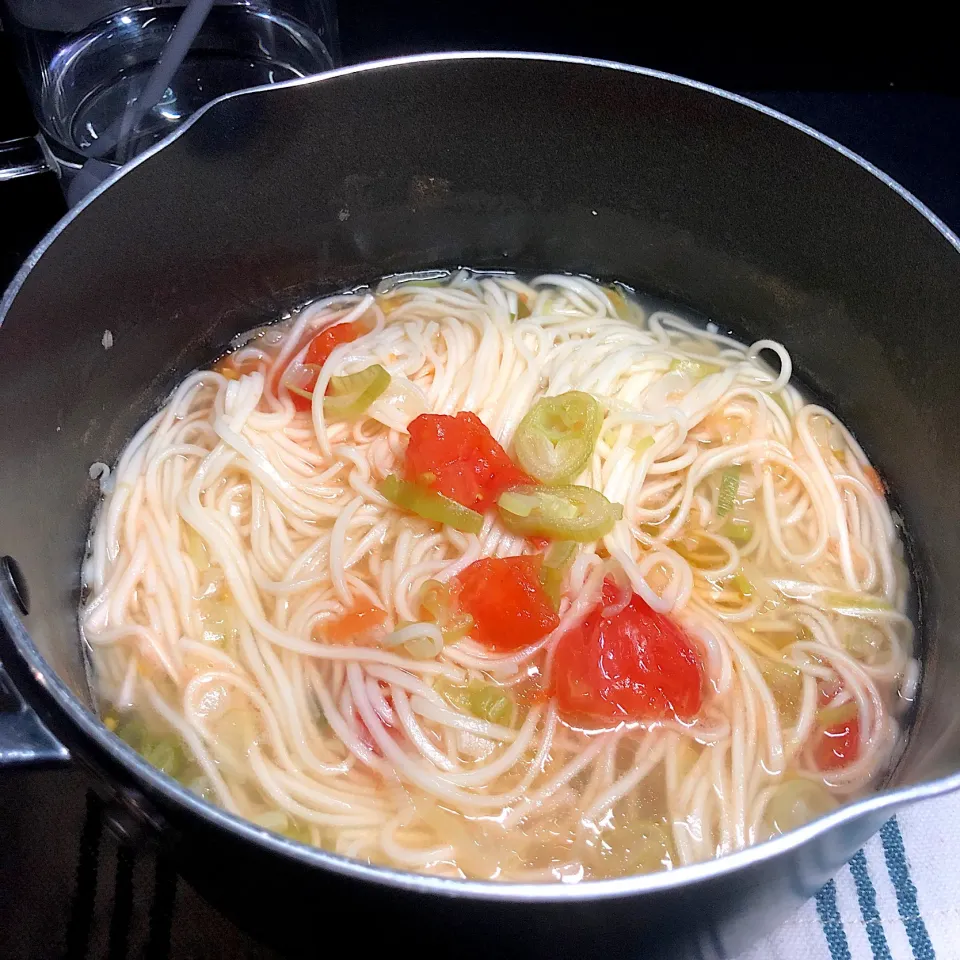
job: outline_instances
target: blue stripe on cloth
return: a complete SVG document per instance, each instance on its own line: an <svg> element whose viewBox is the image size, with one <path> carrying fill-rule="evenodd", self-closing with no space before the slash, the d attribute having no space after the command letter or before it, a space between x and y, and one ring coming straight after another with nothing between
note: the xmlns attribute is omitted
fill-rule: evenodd
<svg viewBox="0 0 960 960"><path fill-rule="evenodd" d="M863 920L874 960L892 960L882 921L876 907L876 892L869 872L865 855L861 849L850 861L849 867L855 883L861 916Z"/></svg>
<svg viewBox="0 0 960 960"><path fill-rule="evenodd" d="M832 960L852 960L842 920L837 906L835 881L831 879L816 895L816 909Z"/></svg>
<svg viewBox="0 0 960 960"><path fill-rule="evenodd" d="M899 913L905 927L915 960L935 960L936 955L923 919L920 915L917 897L917 890L910 875L903 840L897 820L894 816L883 825L880 832L882 846L888 872L895 890Z"/></svg>

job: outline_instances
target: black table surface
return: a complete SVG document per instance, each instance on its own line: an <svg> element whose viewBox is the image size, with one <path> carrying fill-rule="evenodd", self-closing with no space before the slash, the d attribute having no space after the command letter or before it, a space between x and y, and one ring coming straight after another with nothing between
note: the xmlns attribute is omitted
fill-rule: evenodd
<svg viewBox="0 0 960 960"><path fill-rule="evenodd" d="M277 955L253 942L199 899L153 849L134 849L118 841L106 825L101 806L80 769L6 772L0 778L0 959L49 960L54 957L171 960L190 958L271 958ZM906 75L870 62L865 85L845 66L815 71L803 58L777 67L771 58L766 70L701 70L701 80L742 80L746 94L827 133L897 179L956 230L960 228L960 99L925 73ZM364 23L360 4L341 14L344 59L349 62L387 54L448 47L534 48L536 34L511 36L488 30L472 34L457 20L412 25L408 16L401 23L388 4L373 5ZM0 184L0 288L6 285L30 250L65 210L56 180L49 174ZM31 123L6 52L0 44L0 140L31 132ZM583 41L562 31L541 48L641 61L615 42ZM698 62L688 53L673 60L662 55L642 61L664 69L695 74ZM807 89L776 89L769 80L811 80ZM843 83L845 89L823 89L823 78Z"/></svg>

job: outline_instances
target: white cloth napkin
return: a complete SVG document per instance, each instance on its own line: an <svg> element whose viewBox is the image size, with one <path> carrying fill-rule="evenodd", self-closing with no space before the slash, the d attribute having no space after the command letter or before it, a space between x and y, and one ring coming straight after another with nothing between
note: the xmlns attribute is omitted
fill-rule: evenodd
<svg viewBox="0 0 960 960"><path fill-rule="evenodd" d="M818 894L777 931L736 960L960 960L960 793L910 807L888 821L874 838Z"/></svg>

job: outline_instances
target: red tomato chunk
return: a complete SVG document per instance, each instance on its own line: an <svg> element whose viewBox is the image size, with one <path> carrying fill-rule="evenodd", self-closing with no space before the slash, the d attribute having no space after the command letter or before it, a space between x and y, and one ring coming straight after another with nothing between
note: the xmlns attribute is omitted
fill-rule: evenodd
<svg viewBox="0 0 960 960"><path fill-rule="evenodd" d="M816 747L815 763L818 769L822 771L836 770L852 764L859 756L860 740L859 717L854 717L849 720L840 722L824 729L820 740Z"/></svg>
<svg viewBox="0 0 960 960"><path fill-rule="evenodd" d="M634 594L628 606L610 618L602 617L602 606L598 606L581 625L566 633L558 643L555 661L555 691L561 716L570 721L591 724L612 725L622 721L652 721L674 718L690 721L699 713L702 703L703 669L700 655L683 631L669 618L652 610L642 598ZM603 586L603 605L613 604L618 598L618 588L609 578Z"/></svg>
<svg viewBox="0 0 960 960"><path fill-rule="evenodd" d="M539 580L540 557L485 558L474 562L457 576L460 609L473 617L475 623L473 634L479 642L500 650L513 650L536 642L557 627L559 619Z"/></svg>
<svg viewBox="0 0 960 960"><path fill-rule="evenodd" d="M355 340L366 332L365 328L354 322L345 322L328 327L315 336L309 345L303 361L304 364L322 366L336 347ZM295 409L308 412L312 406L312 400L292 391L290 393ZM295 384L302 389L312 393L318 378L318 371L311 371L309 379L303 384Z"/></svg>
<svg viewBox="0 0 960 960"><path fill-rule="evenodd" d="M534 482L523 471L516 467L479 418L473 412L460 412L456 416L424 414L417 417L407 426L410 437L405 464L405 479L434 490L471 509L482 512L493 505L505 489Z"/></svg>

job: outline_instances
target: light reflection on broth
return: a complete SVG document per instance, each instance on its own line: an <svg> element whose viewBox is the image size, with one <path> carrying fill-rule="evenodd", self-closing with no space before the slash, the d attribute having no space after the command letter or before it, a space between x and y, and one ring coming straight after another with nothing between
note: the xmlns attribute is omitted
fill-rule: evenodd
<svg viewBox="0 0 960 960"><path fill-rule="evenodd" d="M463 273L398 280L309 304L291 319L256 331L212 369L191 374L128 446L106 484L83 576L89 594L80 615L108 725L156 765L209 800L288 837L374 863L456 877L570 882L668 869L736 850L798 825L865 791L887 769L898 738L898 691L917 682L903 551L882 483L847 429L789 383L791 364L783 346L764 340L749 348L661 309L649 310L625 288L564 276L520 278Z"/></svg>

